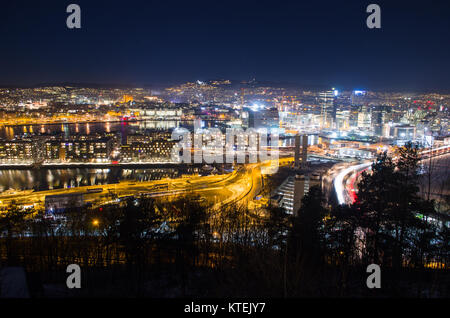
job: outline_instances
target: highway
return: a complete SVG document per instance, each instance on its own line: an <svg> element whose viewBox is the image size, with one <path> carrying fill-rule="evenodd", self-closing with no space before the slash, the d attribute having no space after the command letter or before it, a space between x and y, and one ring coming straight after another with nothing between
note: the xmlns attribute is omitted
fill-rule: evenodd
<svg viewBox="0 0 450 318"><path fill-rule="evenodd" d="M450 195L450 188L448 183L450 179L450 153L436 156L431 159L424 159L422 162L422 172L420 180L420 193L423 197L433 199L440 200L444 196Z"/></svg>
<svg viewBox="0 0 450 318"><path fill-rule="evenodd" d="M53 195L77 193L84 194L84 200L91 203L95 206L104 204L124 197L144 195L152 197L165 197L176 196L186 194L195 194L200 196L206 201L213 204L215 208L240 201L246 203L251 202L261 189L261 168L267 166L267 163L258 163L239 166L231 173L221 175L199 176L195 176L173 179L168 178L156 181L140 182L127 181L114 184L88 186L41 191L24 191L11 194L6 194L0 195L0 202L4 207L10 204L14 201L17 205L29 206L33 205L37 208L43 208L46 195ZM102 188L102 192L87 192Z"/></svg>
<svg viewBox="0 0 450 318"><path fill-rule="evenodd" d="M338 164L331 174L334 181L333 182L334 189L336 193L337 199L339 204L350 204L354 202L356 198L356 187L357 177L365 170L370 168L372 161L348 165ZM445 181L442 176L444 175L448 177L449 159L449 154L443 151L449 151L450 146L442 147L433 150L432 162L432 166L436 168L434 179L439 179L441 183ZM429 152L431 151L427 150L423 152L425 158L420 162L426 167L429 160ZM422 183L421 190L423 194L425 186ZM436 186L432 187L432 195L436 190Z"/></svg>
<svg viewBox="0 0 450 318"><path fill-rule="evenodd" d="M87 186L40 191L35 192L31 190L0 194L0 205L4 209L13 202L20 206L33 206L38 209L43 209L45 204L45 197L50 195L83 194L85 203L91 203L93 207L115 202L120 198L143 195L151 197L171 197L185 195L198 195L201 200L213 205L216 210L226 205L237 203L242 203L252 208L253 199L261 192L262 182L262 174L276 173L279 166L291 164L294 159L291 155L275 161L266 161L262 163L256 163L237 166L234 172L221 175L199 176L192 176L173 179L168 178L159 180L142 182L124 181L114 184ZM101 188L101 192L89 192Z"/></svg>
<svg viewBox="0 0 450 318"><path fill-rule="evenodd" d="M334 180L334 186L336 193L338 202L340 205L345 204L349 204L353 203L355 198L354 191L356 190L354 187L354 183L356 180L356 175L371 166L372 162L366 162L360 164L354 165L344 168L338 172ZM355 177L350 179L346 178L351 174L355 175Z"/></svg>

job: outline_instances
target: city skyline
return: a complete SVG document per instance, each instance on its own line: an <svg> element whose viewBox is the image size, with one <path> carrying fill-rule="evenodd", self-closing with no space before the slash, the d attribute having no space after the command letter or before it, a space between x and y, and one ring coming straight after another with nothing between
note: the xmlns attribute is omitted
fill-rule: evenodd
<svg viewBox="0 0 450 318"><path fill-rule="evenodd" d="M299 1L175 1L131 0L124 2L82 0L34 2L18 0L5 3L0 11L1 48L0 53L0 298L58 298L141 297L170 300L170 305L146 303L149 314L157 307L180 313L278 313L273 301L292 300L296 309L302 308L298 299L375 298L444 298L449 296L450 243L450 30L449 1ZM245 299L263 299L252 303Z"/></svg>

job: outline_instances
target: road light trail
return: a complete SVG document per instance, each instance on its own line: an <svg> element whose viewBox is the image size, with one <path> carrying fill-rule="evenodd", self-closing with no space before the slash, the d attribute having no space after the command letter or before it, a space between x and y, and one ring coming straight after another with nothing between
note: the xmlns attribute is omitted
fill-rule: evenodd
<svg viewBox="0 0 450 318"><path fill-rule="evenodd" d="M215 204L216 207L238 202L249 202L260 191L261 183L261 169L273 166L272 160L267 161L239 166L233 172L222 175L198 176L191 176L187 178L166 179L140 182L132 181L122 181L116 184L111 184L75 187L69 189L65 188L40 191L29 190L11 194L0 194L0 204L6 206L10 204L14 201L20 205L34 205L38 207L44 208L45 197L49 195L62 195L70 193L76 193L83 194L85 202L91 202L94 206L98 206L108 203L116 202L111 200L111 192L118 198L143 195L154 197L175 196L194 192L206 198L217 196L221 197L219 204ZM287 158L280 158L276 162L281 166L289 164L293 160L292 156ZM96 192L89 191L101 188L102 191Z"/></svg>
<svg viewBox="0 0 450 318"><path fill-rule="evenodd" d="M360 171L366 169L373 163L371 162L365 163L352 166L345 169L339 172L339 173L334 180L334 187L337 195L338 203L341 204L345 204L346 202L344 180L345 176L354 171ZM428 159L424 156L431 153L431 157L438 157L447 155L450 146L446 145L438 148L425 150L420 153L423 159L419 160L421 162Z"/></svg>
<svg viewBox="0 0 450 318"><path fill-rule="evenodd" d="M336 177L334 181L334 187L337 195L338 203L341 205L346 203L345 196L345 188L343 180L344 180L344 177L354 171L358 171L359 170L364 169L372 165L372 162L368 162L370 163L365 163L352 166L345 169L340 172L339 173Z"/></svg>

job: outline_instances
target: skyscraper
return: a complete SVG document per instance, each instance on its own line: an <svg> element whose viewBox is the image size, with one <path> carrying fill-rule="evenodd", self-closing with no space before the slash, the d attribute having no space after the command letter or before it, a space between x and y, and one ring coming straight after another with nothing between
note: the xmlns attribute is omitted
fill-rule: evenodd
<svg viewBox="0 0 450 318"><path fill-rule="evenodd" d="M358 128L363 129L370 129L371 127L371 122L372 116L371 109L365 106L362 106L358 114Z"/></svg>
<svg viewBox="0 0 450 318"><path fill-rule="evenodd" d="M330 90L330 91L319 92L319 104L321 108L321 129L328 128L333 128L334 118L334 100L335 96L334 92Z"/></svg>

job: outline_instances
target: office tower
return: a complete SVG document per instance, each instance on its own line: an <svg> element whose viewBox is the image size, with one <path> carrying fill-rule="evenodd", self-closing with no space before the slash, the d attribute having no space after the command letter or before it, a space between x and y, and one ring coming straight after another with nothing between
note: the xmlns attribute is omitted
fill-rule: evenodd
<svg viewBox="0 0 450 318"><path fill-rule="evenodd" d="M321 129L328 128L333 128L334 118L334 101L335 95L333 91L327 91L323 92L319 92L319 104L321 108Z"/></svg>
<svg viewBox="0 0 450 318"><path fill-rule="evenodd" d="M350 110L340 110L336 112L336 128L338 132L347 130L350 128L350 120L351 114Z"/></svg>
<svg viewBox="0 0 450 318"><path fill-rule="evenodd" d="M367 129L371 128L371 124L372 116L370 108L369 111L366 106L362 106L358 114L358 128Z"/></svg>

